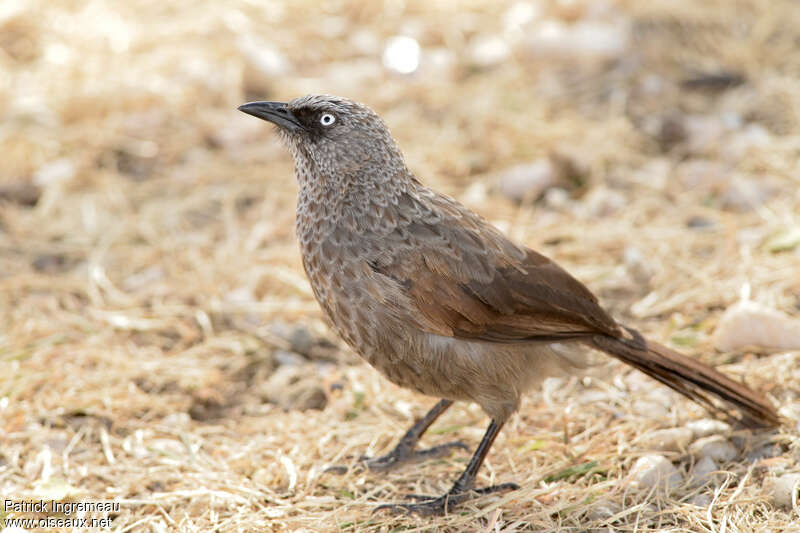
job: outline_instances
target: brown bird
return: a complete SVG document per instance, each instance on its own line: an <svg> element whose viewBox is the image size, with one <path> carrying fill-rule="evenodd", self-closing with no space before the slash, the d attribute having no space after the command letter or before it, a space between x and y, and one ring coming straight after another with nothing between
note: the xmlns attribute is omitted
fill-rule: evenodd
<svg viewBox="0 0 800 533"><path fill-rule="evenodd" d="M239 110L277 125L282 138L292 153L299 187L296 226L304 267L317 300L335 329L352 348L394 384L443 399L406 433L392 453L366 462L371 469L388 469L413 457L436 455L464 444L454 443L423 451L413 450L422 434L455 400L476 401L491 418L491 424L465 470L446 494L421 502L379 506L395 511L441 514L473 493L483 494L517 487L510 483L475 490L475 476L500 429L519 406L521 394L545 378L581 366L587 346L610 354L717 413L752 427L778 425L779 419L773 407L758 394L708 366L642 337L637 331L618 323L600 306L596 297L582 284L547 257L512 242L489 223L453 199L424 186L407 168L401 151L380 117L368 107L344 98L312 94L287 102L253 102L242 105Z"/></svg>

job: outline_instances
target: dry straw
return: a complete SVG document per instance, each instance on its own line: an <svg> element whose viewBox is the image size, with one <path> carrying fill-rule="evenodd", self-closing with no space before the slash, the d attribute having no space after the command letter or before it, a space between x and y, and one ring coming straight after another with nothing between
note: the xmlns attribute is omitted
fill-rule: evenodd
<svg viewBox="0 0 800 533"><path fill-rule="evenodd" d="M800 353L715 352L709 340L722 311L735 302L745 284L762 304L796 315L800 292L800 245L789 238L800 224L800 67L798 10L793 2L590 2L541 3L343 2L93 2L3 0L0 20L0 154L0 487L5 498L120 501L113 531L727 531L792 531L800 519L795 510L773 506L763 480L799 469ZM629 470L648 451L636 442L644 434L707 416L701 409L611 362L531 395L497 440L478 482L517 482L521 490L466 504L445 518L371 516L372 506L413 493L440 494L463 467L465 454L382 475L352 472L340 477L322 472L325 466L383 452L433 401L393 387L345 350L318 341L338 342L325 327L302 272L293 234L294 183L289 160L271 129L234 111L249 98L288 98L308 91L340 93L371 104L384 116L422 180L461 199L519 240L555 258L593 288L617 316L761 389L783 407L790 424L773 434L729 434L739 453L708 486L684 483L670 492L637 489ZM571 164L559 191L516 204L492 190L506 168L544 158ZM558 30L585 23L627 37L613 56L532 39L543 20ZM487 420L474 406L460 405L448 412L424 440L431 445L457 438L476 445ZM403 78L380 65L382 42L400 32L419 40L423 54L419 72ZM481 37L511 43L495 64L470 59ZM685 474L694 459L679 450L666 455Z"/></svg>

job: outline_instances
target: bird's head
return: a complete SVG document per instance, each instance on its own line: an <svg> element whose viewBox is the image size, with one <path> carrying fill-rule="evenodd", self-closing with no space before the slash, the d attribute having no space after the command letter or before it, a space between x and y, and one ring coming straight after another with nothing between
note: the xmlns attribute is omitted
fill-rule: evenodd
<svg viewBox="0 0 800 533"><path fill-rule="evenodd" d="M389 174L406 171L402 155L384 122L376 113L366 106L345 98L327 95L309 95L286 102L252 101L239 107L240 111L273 123L277 126L283 139L293 153L298 178L303 179L302 174L309 173L320 179L352 179L377 170Z"/></svg>

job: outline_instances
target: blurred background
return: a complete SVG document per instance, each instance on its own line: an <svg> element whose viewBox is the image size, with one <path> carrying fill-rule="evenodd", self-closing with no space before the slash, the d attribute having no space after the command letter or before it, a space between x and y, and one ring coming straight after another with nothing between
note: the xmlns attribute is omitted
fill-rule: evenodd
<svg viewBox="0 0 800 533"><path fill-rule="evenodd" d="M286 100L309 93L332 93L364 102L385 118L418 178L478 211L512 237L554 258L592 288L616 317L713 364L731 363L796 418L800 416L798 353L800 346L800 13L796 1L483 1L407 0L368 1L1 0L0 15L0 483L4 493L21 498L112 499L127 501L114 526L146 530L327 527L319 524L366 524L378 481L369 476L319 481L321 464L384 448L431 401L392 387L364 365L327 329L305 279L294 238L295 183L290 158L271 126L235 110L249 100ZM612 415L621 440L703 414L671 396L653 400L651 386L611 384L612 364L602 387L575 381L553 390L544 405L536 394L509 432L550 443L509 459L519 442L499 439L496 469L508 476L522 460L538 464L509 481L539 483L536 472L574 453L554 443L567 431L612 438L590 421ZM747 487L754 499L741 521L770 497L760 483L798 470L798 448L774 439L770 464ZM676 512L638 516L644 525L688 527L705 514L674 503ZM465 405L453 410L457 437L477 442L484 419ZM593 482L565 480L564 492L537 500L542 507L583 501ZM556 527L552 513L518 503L506 512L539 528ZM582 525L602 518L588 502L562 514ZM610 456L603 475L625 477L634 458ZM587 393L608 397L566 420L561 416ZM770 515L775 528L792 520L786 508ZM433 475L444 484L460 463ZM438 492L437 486L404 487L406 492ZM670 458L686 476L692 463ZM381 497L398 497L383 485Z"/></svg>

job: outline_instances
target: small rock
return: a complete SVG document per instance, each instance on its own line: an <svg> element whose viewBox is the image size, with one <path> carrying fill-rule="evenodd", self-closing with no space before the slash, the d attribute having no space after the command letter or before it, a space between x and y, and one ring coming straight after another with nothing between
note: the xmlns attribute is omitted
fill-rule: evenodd
<svg viewBox="0 0 800 533"><path fill-rule="evenodd" d="M700 493L695 495L689 500L691 504L700 507L707 507L711 503L712 499L710 495L706 493Z"/></svg>
<svg viewBox="0 0 800 533"><path fill-rule="evenodd" d="M740 176L732 179L720 197L720 204L722 208L726 209L742 211L748 211L753 209L762 205L774 195L774 190L763 183L763 181L754 179L746 179Z"/></svg>
<svg viewBox="0 0 800 533"><path fill-rule="evenodd" d="M767 445L757 448L747 454L747 463L754 463L766 459L776 457L782 454L783 452L780 445L776 444L767 444Z"/></svg>
<svg viewBox="0 0 800 533"><path fill-rule="evenodd" d="M569 194L565 189L558 187L548 189L545 193L544 200L546 205L552 209L563 209L569 204L570 198Z"/></svg>
<svg viewBox="0 0 800 533"><path fill-rule="evenodd" d="M433 47L424 49L422 57L422 62L421 69L425 77L430 76L432 80L435 77L442 78L446 78L452 74L457 63L457 56L449 49L445 47Z"/></svg>
<svg viewBox="0 0 800 533"><path fill-rule="evenodd" d="M421 48L417 40L411 37L402 35L391 37L387 42L382 57L383 64L387 69L402 74L410 74L418 69L420 62Z"/></svg>
<svg viewBox="0 0 800 533"><path fill-rule="evenodd" d="M349 39L350 46L351 46L360 54L367 56L376 56L380 50L380 40L377 34L373 31L367 28L355 28L350 32Z"/></svg>
<svg viewBox="0 0 800 533"><path fill-rule="evenodd" d="M496 66L507 60L511 53L510 47L506 41L498 36L478 36L471 41L469 48L469 54L470 62L475 66L481 68L488 68Z"/></svg>
<svg viewBox="0 0 800 533"><path fill-rule="evenodd" d="M750 124L743 129L736 132L729 137L722 147L722 156L729 161L736 164L752 150L757 149L762 149L766 146L769 146L772 141L771 136L767 129L759 124Z"/></svg>
<svg viewBox="0 0 800 533"><path fill-rule="evenodd" d="M517 1L508 8L503 15L504 26L505 32L510 33L520 31L526 26L541 16L543 6L537 3L522 1Z"/></svg>
<svg viewBox="0 0 800 533"><path fill-rule="evenodd" d="M725 434L731 430L730 425L720 420L712 419L702 419L700 420L695 420L687 423L686 427L692 431L693 437L694 439L698 439L712 435L721 434Z"/></svg>
<svg viewBox="0 0 800 533"><path fill-rule="evenodd" d="M77 171L74 163L70 160L65 158L61 158L46 164L41 167L35 172L34 179L35 184L41 187L45 187L54 183L65 182L71 180L75 175Z"/></svg>
<svg viewBox="0 0 800 533"><path fill-rule="evenodd" d="M286 56L272 44L264 41L250 34L244 34L237 39L236 44L244 61L243 83L246 92L255 93L266 93L277 78L287 73L290 69L290 64Z"/></svg>
<svg viewBox="0 0 800 533"><path fill-rule="evenodd" d="M160 438L158 439L154 439L148 442L147 446L150 451L160 455L166 456L172 458L176 458L185 456L187 452L186 447L180 442L178 440L166 438Z"/></svg>
<svg viewBox="0 0 800 533"><path fill-rule="evenodd" d="M592 521L604 521L614 516L622 510L621 506L617 503L610 500L604 499L593 503L588 513L588 518Z"/></svg>
<svg viewBox="0 0 800 533"><path fill-rule="evenodd" d="M34 184L27 181L19 181L0 186L0 204L7 202L13 203L27 207L32 207L36 205L41 195L41 189Z"/></svg>
<svg viewBox="0 0 800 533"><path fill-rule="evenodd" d="M769 349L782 350L793 350L800 349L800 319L796 319L776 310L751 301L740 301L726 310L719 322L711 339L716 349L723 351L732 351L755 346Z"/></svg>
<svg viewBox="0 0 800 533"><path fill-rule="evenodd" d="M576 58L580 59L591 58L603 60L618 58L626 52L630 35L630 26L622 19L618 22L585 21L574 24L566 24L558 20L548 19L540 22L529 32L525 43L528 50L535 55Z"/></svg>
<svg viewBox="0 0 800 533"><path fill-rule="evenodd" d="M713 474L719 470L717 463L710 457L706 456L699 459L690 473L692 486L700 486L713 481Z"/></svg>
<svg viewBox="0 0 800 533"><path fill-rule="evenodd" d="M322 410L327 404L327 396L319 382L318 373L312 365L292 366L285 365L279 367L262 386L261 391L265 400L286 409L304 410L313 409Z"/></svg>
<svg viewBox="0 0 800 533"><path fill-rule="evenodd" d="M621 192L611 189L603 187L598 187L589 192L582 200L581 204L587 216L594 219L607 217L615 214L625 208L628 203L627 197Z"/></svg>
<svg viewBox="0 0 800 533"><path fill-rule="evenodd" d="M76 263L75 259L61 253L55 253L53 254L48 253L37 256L32 262L31 265L37 272L52 274L62 273L71 269Z"/></svg>
<svg viewBox="0 0 800 533"><path fill-rule="evenodd" d="M692 443L689 448L689 452L701 459L707 457L721 463L727 462L732 460L737 456L738 452L731 442L719 435L711 435L713 436L704 437Z"/></svg>
<svg viewBox="0 0 800 533"><path fill-rule="evenodd" d="M637 284L644 285L648 284L653 275L652 267L649 262L644 256L640 249L633 246L629 246L624 251L623 257L626 270L628 274Z"/></svg>
<svg viewBox="0 0 800 533"><path fill-rule="evenodd" d="M670 490L680 485L684 478L674 465L662 455L647 455L638 459L631 471L631 476L633 484L643 489L650 489L654 487L658 487Z"/></svg>
<svg viewBox="0 0 800 533"><path fill-rule="evenodd" d="M639 445L644 448L660 451L678 452L686 450L690 443L693 435L691 430L685 427L670 428L653 431L642 436L639 441Z"/></svg>
<svg viewBox="0 0 800 533"><path fill-rule="evenodd" d="M630 175L631 181L660 191L664 190L668 183L673 169L673 164L669 159L662 157L657 157L649 160L639 168L635 169Z"/></svg>
<svg viewBox="0 0 800 533"><path fill-rule="evenodd" d="M717 223L713 220L708 218L700 215L696 215L690 217L686 222L686 226L691 229L698 230L704 230L713 228Z"/></svg>
<svg viewBox="0 0 800 533"><path fill-rule="evenodd" d="M685 117L683 122L686 132L686 145L690 153L700 155L712 153L724 144L722 141L729 129L729 125L723 117L707 115L690 115Z"/></svg>
<svg viewBox="0 0 800 533"><path fill-rule="evenodd" d="M187 426L191 422L191 418L189 414L184 412L176 412L168 415L164 417L163 421L163 425L172 428L183 428Z"/></svg>
<svg viewBox="0 0 800 533"><path fill-rule="evenodd" d="M647 400L635 400L632 404L632 409L636 414L650 418L657 418L666 417L669 413L669 409L663 403Z"/></svg>
<svg viewBox="0 0 800 533"><path fill-rule="evenodd" d="M273 353L273 357L277 365L282 365L295 366L303 364L308 361L299 354L292 351L281 350L277 350Z"/></svg>
<svg viewBox="0 0 800 533"><path fill-rule="evenodd" d="M548 189L560 183L560 177L555 166L549 158L543 158L528 164L524 164L513 167L506 171L496 180L496 188L507 197L515 201L536 200Z"/></svg>
<svg viewBox="0 0 800 533"><path fill-rule="evenodd" d="M308 357L315 342L314 336L311 333L304 325L296 325L289 336L289 341L291 350L297 353Z"/></svg>
<svg viewBox="0 0 800 533"><path fill-rule="evenodd" d="M774 505L785 508L792 508L796 502L800 502L800 473L788 473L775 478L767 478L764 482L764 487Z"/></svg>
<svg viewBox="0 0 800 533"><path fill-rule="evenodd" d="M691 159L680 164L676 169L676 173L679 180L686 189L697 190L704 192L717 192L724 191L728 186L730 182L730 176L731 170L725 165L716 161L705 159Z"/></svg>

